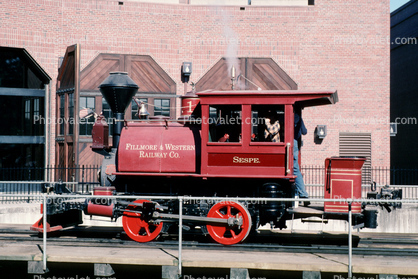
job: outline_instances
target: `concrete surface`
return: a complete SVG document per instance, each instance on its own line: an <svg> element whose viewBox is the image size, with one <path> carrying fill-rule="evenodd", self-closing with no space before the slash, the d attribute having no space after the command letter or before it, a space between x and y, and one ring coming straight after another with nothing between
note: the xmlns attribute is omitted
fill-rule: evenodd
<svg viewBox="0 0 418 279"><path fill-rule="evenodd" d="M270 270L303 271L310 271L329 272L337 274L346 273L348 268L347 264L348 260L348 255L311 254L267 252L245 252L227 251L226 249L214 250L183 249L183 267L214 268L240 268ZM178 262L177 257L177 250L140 247L136 248L100 247L81 247L48 245L47 250L47 262L76 263L94 263L132 265L176 266ZM354 255L353 260L353 273L418 275L417 258L412 257L362 256ZM2 241L0 245L0 261L42 261L42 253L36 244L20 243L10 243Z"/></svg>

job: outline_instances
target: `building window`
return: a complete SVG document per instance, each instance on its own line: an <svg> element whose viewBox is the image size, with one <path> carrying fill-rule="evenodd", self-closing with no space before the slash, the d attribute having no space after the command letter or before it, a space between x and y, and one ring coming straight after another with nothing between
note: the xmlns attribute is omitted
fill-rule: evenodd
<svg viewBox="0 0 418 279"><path fill-rule="evenodd" d="M170 99L154 99L154 116L160 116L158 115L166 116L170 117Z"/></svg>
<svg viewBox="0 0 418 279"><path fill-rule="evenodd" d="M143 103L144 101L146 109L148 110L148 99L146 98L136 98L138 104L136 103L133 99L131 102L131 116L133 120L135 119L139 119L138 110L138 105L139 103L140 105L142 101Z"/></svg>
<svg viewBox="0 0 418 279"><path fill-rule="evenodd" d="M0 135L15 136L43 136L46 120L43 113L44 105L43 103L44 97L14 96L0 96L0 122L1 124Z"/></svg>
<svg viewBox="0 0 418 279"><path fill-rule="evenodd" d="M102 99L102 111L103 115L105 118L109 126L109 135L112 135L113 125L113 114L109 105L105 99L103 97Z"/></svg>
<svg viewBox="0 0 418 279"><path fill-rule="evenodd" d="M0 167L0 180L4 181L17 180L43 180L43 169L23 169L12 171L7 168L36 167L43 167L44 161L44 144L17 144L11 143L5 144L1 143L0 146Z"/></svg>
<svg viewBox="0 0 418 279"><path fill-rule="evenodd" d="M43 171L38 171L32 168L44 166L45 134L45 128L49 123L44 114L45 108L44 100L46 92L40 89L44 89L45 85L50 83L50 79L25 49L21 48L0 47L0 88L2 89L0 93L0 121L1 125L0 134L1 138L0 145L0 180L44 180ZM11 171L8 167L22 169ZM13 90L8 90L5 88L13 88ZM26 90L28 89L36 89L38 90Z"/></svg>
<svg viewBox="0 0 418 279"><path fill-rule="evenodd" d="M69 93L68 96L69 100L68 101L68 105L69 117L68 122L69 124L68 135L73 135L74 129L74 93Z"/></svg>
<svg viewBox="0 0 418 279"><path fill-rule="evenodd" d="M91 134L93 125L95 121L94 115L95 109L95 97L80 97L80 118L79 135L90 136Z"/></svg>
<svg viewBox="0 0 418 279"><path fill-rule="evenodd" d="M65 131L65 95L63 94L61 95L59 95L60 102L59 107L59 135L64 135Z"/></svg>
<svg viewBox="0 0 418 279"><path fill-rule="evenodd" d="M43 127L42 123L44 122L45 124L45 121L42 121L43 115L44 104L43 99L38 98L34 98L36 99L33 99L33 116L31 120L32 125L33 123L34 132L35 134L40 135L44 133L43 131Z"/></svg>
<svg viewBox="0 0 418 279"><path fill-rule="evenodd" d="M26 99L25 102L25 122L24 120L25 125L24 129L25 131L29 131L31 127L31 101L30 99Z"/></svg>
<svg viewBox="0 0 418 279"><path fill-rule="evenodd" d="M43 107L43 102L41 105L40 101L40 98L32 97L24 97L26 98L25 103L25 124L24 135L43 135L43 124L45 124L45 119L43 119L43 115L41 112L41 106Z"/></svg>
<svg viewBox="0 0 418 279"><path fill-rule="evenodd" d="M35 98L37 99L34 99L34 109L33 114L36 119L37 115L39 118L40 112L40 104L39 100L40 102L39 98Z"/></svg>
<svg viewBox="0 0 418 279"><path fill-rule="evenodd" d="M44 84L48 82L44 80L39 75L34 72L39 73L37 66L33 64L30 59L27 58L28 54L22 49L18 48L0 47L0 87L19 88L27 88L44 89Z"/></svg>

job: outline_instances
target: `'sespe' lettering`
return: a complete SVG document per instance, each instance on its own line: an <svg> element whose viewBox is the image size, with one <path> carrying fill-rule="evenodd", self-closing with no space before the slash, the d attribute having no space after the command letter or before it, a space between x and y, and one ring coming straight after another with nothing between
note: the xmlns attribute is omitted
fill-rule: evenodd
<svg viewBox="0 0 418 279"><path fill-rule="evenodd" d="M233 158L233 163L236 163L241 164L239 163L246 164L244 163L251 164L257 164L261 163L259 158L251 158L235 156Z"/></svg>

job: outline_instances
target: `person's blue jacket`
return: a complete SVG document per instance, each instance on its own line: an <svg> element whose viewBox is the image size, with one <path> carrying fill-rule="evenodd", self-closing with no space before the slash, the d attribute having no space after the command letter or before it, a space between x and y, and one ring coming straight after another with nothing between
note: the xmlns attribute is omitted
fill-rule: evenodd
<svg viewBox="0 0 418 279"><path fill-rule="evenodd" d="M300 114L295 113L295 117L294 124L295 122L294 135L294 139L298 140L301 136L301 135L305 135L307 134L307 130L304 124L303 119L298 115Z"/></svg>

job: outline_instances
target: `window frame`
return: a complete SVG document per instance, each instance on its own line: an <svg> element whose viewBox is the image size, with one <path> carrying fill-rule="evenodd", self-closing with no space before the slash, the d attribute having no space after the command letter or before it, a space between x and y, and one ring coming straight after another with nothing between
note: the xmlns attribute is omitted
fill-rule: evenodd
<svg viewBox="0 0 418 279"><path fill-rule="evenodd" d="M255 106L259 107L264 106L266 106L266 109L276 106L279 108L275 111L280 111L280 113L279 114L283 116L283 120L279 121L280 125L280 141L278 142L262 141L250 141L250 145L285 145L285 140L286 136L285 131L286 131L285 127L286 123L286 114L285 112L286 108L285 104L272 104L274 105L266 104L252 104L251 106L250 104L251 110L251 131L250 138L254 130L253 124L254 126L253 119L253 114L255 110L252 108Z"/></svg>
<svg viewBox="0 0 418 279"><path fill-rule="evenodd" d="M243 126L242 116L243 112L243 106L240 104L215 104L213 105L209 105L208 108L209 114L207 120L208 122L207 127L208 125L207 145L226 145L231 146L229 145L241 146L242 144ZM234 140L235 141L227 141L221 142L218 140L224 136L222 134L220 138L217 134L216 137L219 139L216 141L210 141L211 137L211 125L213 125L217 123L219 116L217 114L215 117L215 123L209 123L212 122L213 116L211 116L211 108L219 107L223 107L221 106L228 107L229 107L230 113L233 108L235 111L239 111L239 121L240 123L238 141ZM228 129L228 126L222 126L227 129ZM228 121L228 118L225 120ZM238 107L236 108L234 109L234 107ZM218 121L221 122L221 120ZM226 133L226 131L223 132Z"/></svg>
<svg viewBox="0 0 418 279"><path fill-rule="evenodd" d="M59 97L59 117L58 126L59 126L58 130L58 134L59 136L63 136L66 134L65 129L65 102L66 94L64 93L58 95Z"/></svg>
<svg viewBox="0 0 418 279"><path fill-rule="evenodd" d="M171 115L171 98L154 98L153 107L154 105L154 111L153 115L156 116L165 116L170 117ZM163 101L168 101L168 107L164 106L163 105ZM160 110L157 110L157 107L161 107L161 113L162 114L156 114L160 112ZM159 105L158 106L157 101L161 101L161 105ZM168 113L168 115L165 115L164 112Z"/></svg>
<svg viewBox="0 0 418 279"><path fill-rule="evenodd" d="M86 119L81 119L80 117L79 130L79 136L91 136L92 129L95 122L95 118L94 116L90 116L90 117ZM93 110L95 113L96 109L96 100L95 96L80 96L79 99L79 106L80 110L84 109L85 108L89 108ZM93 105L92 107L88 105L88 98L93 99ZM81 132L85 129L85 133ZM81 128L84 126L86 128ZM84 102L83 104L83 100L85 100ZM90 128L88 127L91 126Z"/></svg>

